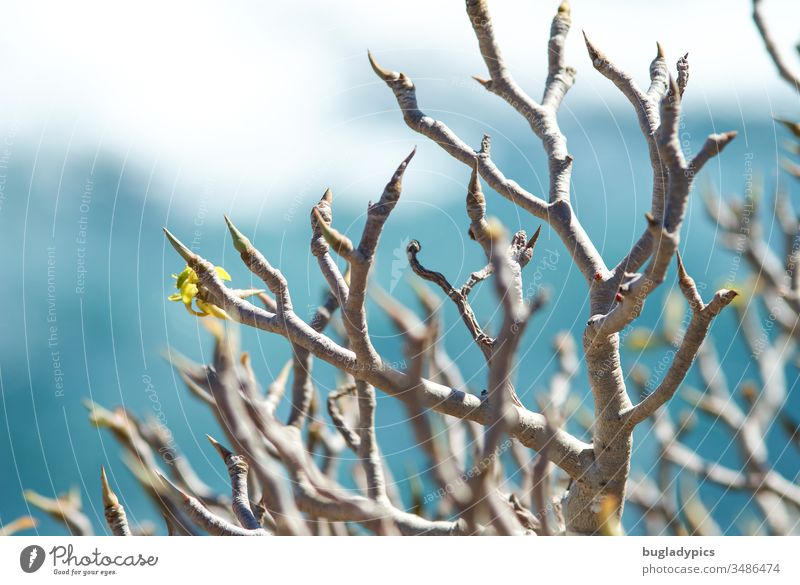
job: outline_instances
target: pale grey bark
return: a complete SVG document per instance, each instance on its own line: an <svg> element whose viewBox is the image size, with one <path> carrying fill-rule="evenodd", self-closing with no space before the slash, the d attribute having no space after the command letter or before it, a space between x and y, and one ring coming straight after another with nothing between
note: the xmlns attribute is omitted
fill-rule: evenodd
<svg viewBox="0 0 800 585"><path fill-rule="evenodd" d="M232 500L232 510L240 525L247 530L258 530L262 528L261 524L256 518L251 506L247 485L249 466L244 457L233 453L211 437L207 435L209 441L222 458L227 468L231 482Z"/></svg>
<svg viewBox="0 0 800 585"><path fill-rule="evenodd" d="M661 382L656 389L640 402L621 413L626 425L631 428L652 415L673 396L686 375L707 336L712 321L735 297L737 293L731 290L722 290L717 292L708 304L703 303L694 281L686 272L678 254L679 285L692 311L692 318L669 368Z"/></svg>
<svg viewBox="0 0 800 585"><path fill-rule="evenodd" d="M762 12L763 0L753 0L753 19L758 31L762 38L766 50L773 62L780 76L796 91L800 92L800 73L793 71L782 54L771 34Z"/></svg>
<svg viewBox="0 0 800 585"><path fill-rule="evenodd" d="M94 534L91 522L82 510L80 494L75 490L50 498L42 495L32 490L25 490L24 496L27 503L47 514L59 522L63 523L73 536L90 536Z"/></svg>
<svg viewBox="0 0 800 585"><path fill-rule="evenodd" d="M262 528L250 530L236 525L210 511L195 497L186 494L157 471L156 474L173 493L175 498L182 502L184 510L196 525L211 535L220 536L265 536L270 534Z"/></svg>
<svg viewBox="0 0 800 585"><path fill-rule="evenodd" d="M356 524L377 534L618 534L625 500L646 508L650 521L684 531L677 509L657 493L686 497L689 529L708 534L717 528L702 519L703 503L668 479L671 464L729 488L751 491L772 533L787 533L794 527L785 520L791 506L800 506L800 488L769 466L764 438L771 421L780 416L786 397L782 358L794 341L800 306L796 222L782 222L788 253L780 259L757 233L746 235L745 256L766 280L765 303L775 308L783 330L779 343L757 352L762 386L747 412L731 405L724 382L710 373L716 369L706 340L713 320L737 293L722 289L705 303L678 256L681 229L696 174L734 138L736 133L712 134L691 161L685 157L679 138L681 107L689 76L687 55L678 60L674 78L660 44L649 68L649 86L644 89L585 38L591 65L617 87L632 105L648 149L653 179L651 201L643 233L619 262L608 265L574 213L570 190L573 162L557 114L577 75L564 54L572 17L568 3L561 3L549 29L547 79L538 103L515 81L505 63L485 0L466 0L466 10L490 78L476 80L518 112L540 140L548 162L548 194L540 198L505 176L493 161L488 135L475 151L442 122L422 113L409 76L382 68L370 53L371 68L390 88L410 129L431 139L472 171L466 199L469 234L485 252L487 265L475 269L460 288L422 262L420 242L412 241L407 250L412 271L450 297L487 364L486 391L472 393L443 346L441 320L431 293L418 287L424 321L380 290L372 294L402 336L407 363L402 369L391 365L377 352L370 335L366 303L382 230L401 198L402 180L414 151L398 166L377 203L370 204L357 242L333 227L333 193L328 189L310 213L311 249L329 292L309 323L295 312L287 279L226 216L233 243L243 262L270 292L226 287L212 263L189 249L165 229L168 240L199 278L197 299L222 309L232 321L286 338L294 355L262 394L246 353L241 355L231 328L211 325L216 341L213 363L202 367L172 352L169 357L192 393L213 411L233 452L212 441L228 467L232 498L216 496L187 466L170 470L177 487L162 477L158 434L125 413L90 407L93 424L109 428L126 448L128 464L168 518L169 533L202 531L227 535L350 533ZM508 239L504 227L489 217L481 182L548 225L561 239L588 285L589 308L581 346L595 411L582 421L592 440L585 443L564 428L579 362L573 338L561 335L557 344L558 367L540 414L525 407L514 390L516 355L525 327L544 298L524 299L525 266L531 261L539 229L529 241L521 229ZM636 321L654 290L667 280L669 267L677 255L679 285L691 310L691 320L678 337L675 354L658 386L633 404L620 357L620 333ZM428 506L415 502L413 514L402 507L378 446L375 422L377 390L405 402L416 439L433 466L431 473L441 493L433 520ZM745 462L741 471L709 462L681 442L682 430L671 424L665 407L680 389L697 356L709 393L685 395L733 430ZM629 490L633 428L651 418L662 455L657 482L638 482ZM489 335L468 300L475 286L492 278L503 320L497 332ZM315 358L331 364L342 373L339 388L326 397L332 429L320 419L312 368ZM357 454L359 467L355 477L365 496L339 485L335 460L346 446ZM115 532L125 532L124 512L103 478L107 519ZM721 205L714 215L729 237L741 231L742 213ZM502 464L503 452L508 448L523 470L522 491L513 491ZM276 415L291 374L291 411L285 424ZM741 313L742 332L752 347L757 343L751 315ZM341 331L325 332L337 308L341 309ZM522 446L537 452L532 466ZM348 263L343 275L332 254ZM469 448L476 463L467 470ZM247 299L255 294L264 307Z"/></svg>
<svg viewBox="0 0 800 585"><path fill-rule="evenodd" d="M124 508L120 503L118 498L111 488L106 475L105 469L101 466L101 477L102 491L104 506L104 514L108 525L113 535L118 536L130 536L131 532Z"/></svg>
<svg viewBox="0 0 800 585"><path fill-rule="evenodd" d="M431 138L459 161L475 166L491 188L547 222L557 231L591 286L591 316L584 338L584 348L595 405L595 419L591 469L573 476L575 480L566 500L567 529L579 533L594 533L600 529L597 508L606 496L617 500L617 516L621 512L631 453L630 429L621 415L631 407L620 366L618 332L640 314L645 299L665 278L667 268L678 246L680 229L694 175L736 135L732 133L712 136L695 159L687 163L681 150L677 130L681 96L689 76L685 57L679 64L679 83L669 81L661 48L651 67L651 85L647 92L640 91L630 77L615 66L587 41L587 47L595 67L614 82L633 104L649 146L654 174L653 204L646 232L625 260L610 272L569 206L569 178L573 164L555 116L564 92L574 83L574 72L564 66L563 41L570 24L569 6L562 4L552 23L548 77L543 104L536 103L516 84L503 62L485 1L467 1L467 11L491 78L477 81L509 103L526 119L542 142L549 159L550 179L549 204L504 177L491 160L487 139L476 153L442 123L422 114L417 103L415 86L406 75L381 68L370 54L373 69L394 93L407 124L416 131ZM649 259L650 263L643 275L629 275ZM683 369L676 365L676 376Z"/></svg>
<svg viewBox="0 0 800 585"><path fill-rule="evenodd" d="M686 373L713 315L725 304L720 300L711 303L707 312L698 311L698 324L670 371L662 389L642 405L633 407L628 397L619 358L619 332L639 315L648 296L663 280L678 245L681 226L694 175L736 135L732 133L711 136L693 161L685 160L678 138L681 95L689 76L685 57L678 65L678 81L670 81L662 49L651 65L651 85L645 93L586 40L594 65L620 88L634 105L651 152L654 173L653 208L645 234L622 263L610 272L571 209L569 188L572 160L556 119L557 108L574 80L574 70L565 66L563 47L571 19L568 6L563 3L553 21L549 50L548 77L542 104L536 103L517 85L503 63L485 2L467 2L467 10L491 79L478 81L518 109L542 142L549 161L550 177L549 203L538 198L504 177L491 160L488 136L475 152L443 124L424 115L417 105L415 88L406 75L382 69L370 54L373 69L393 91L409 127L433 139L456 158L475 169L466 201L472 236L490 253L491 229L485 218L485 203L477 176L478 172L498 192L549 223L562 238L590 285L591 316L584 337L584 349L595 406L594 441L590 447L562 430L549 428L545 417L516 406L502 428L528 446L541 452L575 479L565 501L567 530L577 533L598 533L602 523L597 510L608 497L616 501L616 519L621 513L630 462L632 428L672 395ZM391 180L378 204L370 206L365 227L358 247L330 225L329 195L314 211L315 255L324 255L319 236L350 265L351 277L343 314L350 350L304 324L292 311L287 282L230 223L234 243L248 266L263 280L276 299L275 312L262 310L228 291L208 262L192 253L168 233L173 244L199 276L206 300L219 306L239 322L286 336L293 344L333 364L359 380L402 398L407 386L405 374L385 365L370 343L364 306L367 280L382 227L400 197L400 183L408 158ZM419 405L496 428L485 439L491 452L497 445L497 398L493 402L491 380L488 400L476 401L468 395L421 378L413 400ZM495 362L494 341L483 333L466 299L474 283L491 276L498 280L496 261L474 275L461 290L453 288L444 276L423 267L416 258L421 246L412 242L408 254L415 273L438 284L457 304L465 323L491 365ZM530 258L523 240L508 266L512 295L521 299L522 267ZM334 295L343 298L341 282L327 262L320 264ZM642 275L629 272L650 259Z"/></svg>

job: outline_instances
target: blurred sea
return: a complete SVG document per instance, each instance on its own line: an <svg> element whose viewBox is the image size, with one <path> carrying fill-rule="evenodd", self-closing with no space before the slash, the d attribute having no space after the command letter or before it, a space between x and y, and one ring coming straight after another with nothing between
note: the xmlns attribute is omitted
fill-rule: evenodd
<svg viewBox="0 0 800 585"><path fill-rule="evenodd" d="M134 524L148 520L161 527L161 520L120 460L120 449L110 434L90 427L82 400L87 397L107 407L122 404L139 415L163 416L182 451L207 483L226 490L226 472L205 440L204 433L219 434L211 413L191 397L160 354L167 345L198 361L209 359L209 334L181 306L165 300L182 265L161 235L162 224L232 275L236 286L248 287L252 279L229 244L221 213L228 210L237 224L288 278L297 312L307 315L321 297L323 282L308 251L308 212L326 185L313 172L299 180L298 191L278 198L266 193L260 209L239 208L224 185L211 183L192 191L176 180L177 170L150 165L111 151L19 139L12 127L0 139L0 263L3 273L0 310L0 524L30 512L21 493L29 488L50 496L76 486L98 531L104 531L98 468L105 464ZM367 199L375 199L398 162L416 141L421 149L409 168L403 196L383 235L374 281L406 303L414 304L404 250L410 237L421 241L423 263L457 283L484 264L477 246L464 236L467 223L463 202L468 171L455 163L431 164L442 157L434 146L413 135L388 111L375 119L397 140L396 157L346 189L344 204L334 202L335 226L352 235L359 232ZM615 264L641 232L649 203L651 178L645 145L631 113L586 107L561 117L574 159L573 198L577 213L609 264ZM536 317L523 342L517 385L522 401L533 408L555 369L551 340L559 330L570 329L578 341L587 317L586 287L559 240L545 227L525 276L528 294L544 286L552 292L546 309ZM742 193L749 180L766 185L761 214L767 235L778 241L770 210L784 134L766 115L716 114L690 107L681 133L686 151L696 152L710 131L740 130L736 141L704 170L697 187L715 188L724 196ZM739 283L747 273L744 262L715 244L715 229L705 216L699 192L695 188L680 244L689 271L708 293L732 280ZM396 400L381 396L378 403L378 439L404 495L408 496L407 476L427 466L404 421L405 411ZM546 166L539 144L516 124L514 132L495 140L493 154L504 172L537 195L546 192ZM714 323L713 335L731 386L759 376L743 342L735 337L736 321L730 310ZM472 391L479 392L486 385L482 362L450 304L444 303L447 349L461 367ZM753 518L745 497L703 484L699 494L724 532L738 535ZM283 339L245 330L241 335L262 383L269 383L291 354ZM725 429L698 414L702 423L685 438L706 457L739 466L737 451ZM402 344L375 306L369 310L375 346L390 360L402 360ZM508 228L532 231L540 224L485 188L490 214L499 216ZM798 476L800 456L777 427L769 438L777 468L791 478ZM643 427L635 436L634 473L651 471L656 449ZM662 312L664 295L675 285L673 269L669 281L650 299L639 324L653 326ZM627 371L637 362L656 367L669 348L659 348L639 354L627 351L622 358ZM475 305L480 318L490 321L494 294L490 286L477 290ZM323 397L334 382L332 368L316 362L317 383ZM638 510L626 508L625 528L635 535L643 530ZM788 374L791 407L798 413L797 370L793 363ZM473 121L458 119L452 125L477 141L481 130ZM580 372L572 392L592 406L584 371ZM35 511L42 534L63 533L64 528ZM675 415L688 406L679 396L670 406Z"/></svg>

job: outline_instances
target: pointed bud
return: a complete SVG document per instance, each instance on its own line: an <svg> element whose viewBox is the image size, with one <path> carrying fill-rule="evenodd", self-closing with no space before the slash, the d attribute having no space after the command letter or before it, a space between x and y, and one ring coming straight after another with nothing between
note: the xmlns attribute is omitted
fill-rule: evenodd
<svg viewBox="0 0 800 585"><path fill-rule="evenodd" d="M119 505L119 501L117 497L110 487L105 470L103 466L101 466L101 477L103 501L106 508Z"/></svg>
<svg viewBox="0 0 800 585"><path fill-rule="evenodd" d="M267 292L263 289L230 289L230 293L234 296L238 298L244 299L261 294Z"/></svg>
<svg viewBox="0 0 800 585"><path fill-rule="evenodd" d="M477 162L473 168L468 187L467 198L466 200L468 217L473 221L478 221L484 218L486 207L485 197L482 192L477 167Z"/></svg>
<svg viewBox="0 0 800 585"><path fill-rule="evenodd" d="M597 61L603 59L603 55L593 44L589 39L585 31L582 31L586 47L594 66L598 65Z"/></svg>
<svg viewBox="0 0 800 585"><path fill-rule="evenodd" d="M533 249L537 242L542 228L540 225L535 232L528 241L525 246L525 249Z"/></svg>
<svg viewBox="0 0 800 585"><path fill-rule="evenodd" d="M235 226L226 214L224 218L230 232L235 249L241 254L246 253L248 249L252 247L251 243Z"/></svg>
<svg viewBox="0 0 800 585"><path fill-rule="evenodd" d="M173 247L187 263L187 264L197 260L198 256L187 247L179 240L164 226L162 229Z"/></svg>
<svg viewBox="0 0 800 585"><path fill-rule="evenodd" d="M312 211L321 230L324 238L337 254L346 258L353 252L353 243L345 236L325 222L322 217L319 210L315 207Z"/></svg>
<svg viewBox="0 0 800 585"><path fill-rule="evenodd" d="M717 293L723 306L727 306L729 304L737 297L739 293L735 290L727 289L722 289Z"/></svg>
<svg viewBox="0 0 800 585"><path fill-rule="evenodd" d="M383 80L387 82L394 81L398 79L399 75L398 73L390 70L385 69L379 65L370 51L368 51L368 58L371 66L374 72Z"/></svg>
<svg viewBox="0 0 800 585"><path fill-rule="evenodd" d="M491 81L476 75L474 75L471 77L485 88L485 89L490 90L492 82Z"/></svg>
<svg viewBox="0 0 800 585"><path fill-rule="evenodd" d="M385 187L384 192L381 198L381 203L385 203L391 201L395 201L399 198L402 187L402 179L409 163L415 155L417 150L415 146L407 157L400 163L392 177ZM371 202L368 208L372 206Z"/></svg>
<svg viewBox="0 0 800 585"><path fill-rule="evenodd" d="M688 273L686 272L684 264L680 252L676 251L676 257L678 269L679 281L685 281L689 279Z"/></svg>
<svg viewBox="0 0 800 585"><path fill-rule="evenodd" d="M209 441L221 457L226 463L229 457L230 457L234 454L221 444L214 439L214 438L207 434L206 436Z"/></svg>
<svg viewBox="0 0 800 585"><path fill-rule="evenodd" d="M795 137L800 138L800 123L794 122L789 120L775 117L775 121L787 128Z"/></svg>
<svg viewBox="0 0 800 585"><path fill-rule="evenodd" d="M155 470L154 473L158 479L162 482L165 487L175 495L179 496L183 501L188 501L190 498L190 496L184 492L174 484L165 476L159 470Z"/></svg>
<svg viewBox="0 0 800 585"><path fill-rule="evenodd" d="M681 100L681 91L676 79L671 74L668 80L668 84L669 90L665 96L665 100L662 100L662 104L668 104L674 107L680 106Z"/></svg>
<svg viewBox="0 0 800 585"><path fill-rule="evenodd" d="M315 207L320 213L323 219L327 223L332 223L332 207L331 205L333 197L331 189L327 188L320 200ZM315 237L317 234L318 228L315 217L312 210L311 219L311 226L315 233Z"/></svg>
<svg viewBox="0 0 800 585"><path fill-rule="evenodd" d="M281 369L273 382L271 386L278 388L285 388L289 378L293 365L292 360L288 360Z"/></svg>

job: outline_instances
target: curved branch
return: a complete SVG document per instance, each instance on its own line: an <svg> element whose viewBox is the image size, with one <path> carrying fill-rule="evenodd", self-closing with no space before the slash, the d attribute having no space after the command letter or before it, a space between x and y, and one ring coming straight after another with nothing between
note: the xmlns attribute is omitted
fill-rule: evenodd
<svg viewBox="0 0 800 585"><path fill-rule="evenodd" d="M417 255L421 250L421 244L416 240L411 240L406 249L409 263L415 274L427 281L436 284L455 304L461 317L472 337L487 359L491 356L494 340L484 333L463 291L455 289L441 273L426 269L418 260Z"/></svg>
<svg viewBox="0 0 800 585"><path fill-rule="evenodd" d="M717 292L708 304L703 303L694 281L686 272L679 254L678 256L679 285L692 311L692 318L679 347L664 378L657 388L643 400L620 414L626 423L626 427L630 429L649 417L672 397L685 377L707 335L712 321L737 295L736 291L723 289Z"/></svg>
<svg viewBox="0 0 800 585"><path fill-rule="evenodd" d="M268 536L268 532L262 528L253 530L242 528L233 524L211 512L196 498L185 493L167 479L160 472L156 471L156 475L169 489L181 503L183 509L196 524L211 535L220 536Z"/></svg>
<svg viewBox="0 0 800 585"><path fill-rule="evenodd" d="M563 179L558 182L561 195L549 204L524 189L514 181L505 177L491 159L488 147L488 138L484 137L484 145L478 153L474 151L443 123L424 114L419 108L414 85L405 74L384 69L378 65L373 56L369 54L370 61L375 72L392 89L407 125L413 130L431 139L456 159L472 168L477 165L480 174L491 188L510 201L521 207L536 217L548 222L557 232L588 282L598 270L605 270L605 265L600 255L576 217L568 200L562 193L568 185L567 171L571 165L571 157L558 176L567 179L565 186Z"/></svg>
<svg viewBox="0 0 800 585"><path fill-rule="evenodd" d="M262 528L261 524L256 518L251 508L247 482L249 466L244 457L234 454L210 436L205 435L225 463L230 477L232 496L232 507L234 514L242 527L248 530L258 530Z"/></svg>
<svg viewBox="0 0 800 585"><path fill-rule="evenodd" d="M761 11L762 7L762 0L753 0L753 20L764 43L765 47L777 69L779 74L795 91L800 92L800 75L792 71L790 67L781 54L771 34Z"/></svg>

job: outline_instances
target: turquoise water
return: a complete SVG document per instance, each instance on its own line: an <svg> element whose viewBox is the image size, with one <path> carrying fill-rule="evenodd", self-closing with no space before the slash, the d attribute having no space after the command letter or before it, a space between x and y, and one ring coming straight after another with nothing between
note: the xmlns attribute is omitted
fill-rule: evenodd
<svg viewBox="0 0 800 585"><path fill-rule="evenodd" d="M237 286L246 287L251 279L227 241L221 211L230 206L229 194L217 186L207 193L173 190L169 168L155 171L112 152L76 149L69 156L22 141L2 157L3 181L0 215L0 262L4 275L0 296L0 363L2 382L0 524L28 512L21 491L27 487L49 496L77 486L97 530L104 530L98 473L101 463L109 468L133 522L161 521L118 457L121 451L109 434L91 428L81 400L87 397L106 406L123 404L137 414L163 416L181 450L206 482L225 490L225 472L204 438L205 433L218 434L212 415L192 398L159 354L168 345L199 361L208 356L208 334L177 304L165 301L173 284L168 275L183 268L176 255L166 246L159 227L164 225L232 275ZM610 265L622 256L644 227L643 215L648 209L650 174L645 148L631 115L584 108L561 122L575 159L573 197L578 214ZM468 172L457 164L438 174L428 162L439 153L405 131L401 139L419 141L420 151L409 170L402 200L385 229L374 280L405 302L413 302L403 250L409 238L419 239L425 264L459 283L484 263L476 245L465 238L466 218L462 204ZM517 386L523 401L532 408L555 368L550 342L556 332L569 328L578 338L587 318L586 287L559 240L545 228L527 272L529 292L546 285L552 293L547 309L537 316L523 343ZM323 183L269 204L269 214L232 213L238 225L287 276L299 314L320 300L323 283L308 252L307 212L324 187ZM708 132L737 128L741 136L704 172L699 183L715 184L723 194L740 193L751 171L761 175L769 190L774 188L778 154L784 135L766 116L723 115L712 120L705 111L690 111L682 135L687 149L697 151ZM687 268L709 291L746 274L736 257L715 246L715 233L694 193L681 242ZM421 469L425 463L403 421L405 410L385 395L378 403L379 440L397 479L406 477L409 464ZM495 141L495 158L508 175L538 194L546 183L544 160L536 140L521 132ZM458 361L473 392L484 388L483 362L449 304L444 304L448 351ZM719 318L713 329L728 380L756 379L757 373L742 340L729 340L736 327L732 312ZM243 340L262 382L268 382L290 355L281 338L244 330ZM737 534L747 517L739 514L747 499L706 485L700 493L725 532ZM705 456L736 466L737 456L724 429L703 424L686 438ZM402 361L402 345L383 316L373 306L370 325L377 349L391 361ZM486 189L490 212L511 228L532 231L540 224ZM769 438L778 469L791 478L797 476L800 460L797 450L785 449L786 436L776 427ZM335 207L335 224L355 235L367 198L377 198L385 178L363 192L363 205ZM655 450L644 429L637 433L634 469L650 469ZM671 281L651 299L639 324L654 326L659 315ZM475 311L489 321L494 303L491 286L476 292ZM624 354L626 369L638 361L655 366L665 353L656 349L641 356ZM334 380L331 367L318 365L318 384L323 395ZM800 408L794 364L788 373L791 407ZM42 534L64 533L62 527L36 513ZM642 530L636 510L629 508L624 519L629 532ZM574 382L574 394L590 401L584 371ZM454 122L460 132L480 136L477 126L466 120ZM397 160L386 160L386 179L408 148L400 144ZM396 112L380 118L382 123L395 125ZM678 398L671 407L676 413L687 405ZM775 231L767 214L765 229Z"/></svg>

